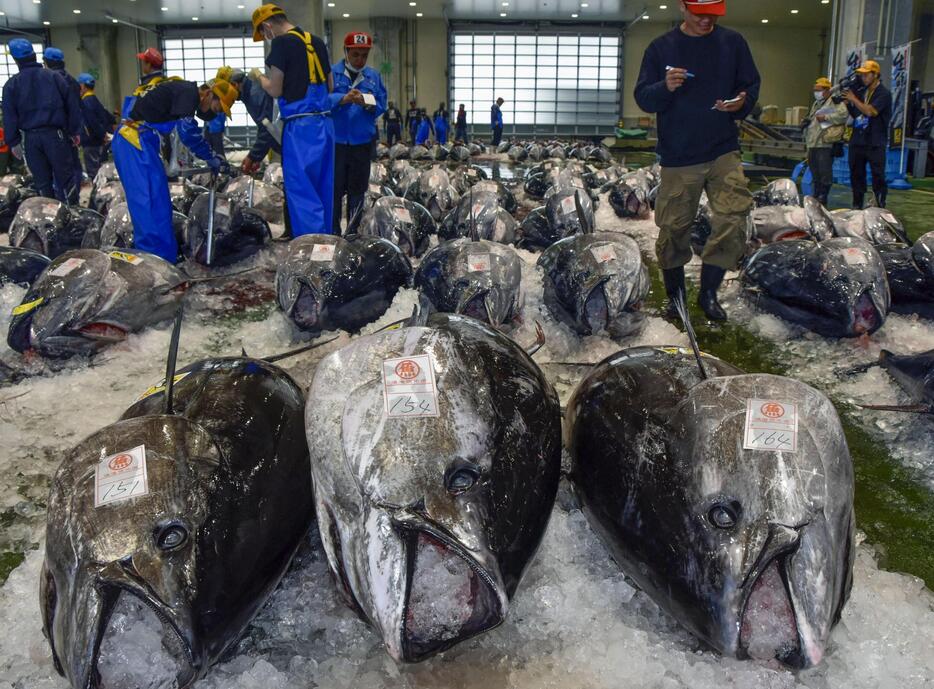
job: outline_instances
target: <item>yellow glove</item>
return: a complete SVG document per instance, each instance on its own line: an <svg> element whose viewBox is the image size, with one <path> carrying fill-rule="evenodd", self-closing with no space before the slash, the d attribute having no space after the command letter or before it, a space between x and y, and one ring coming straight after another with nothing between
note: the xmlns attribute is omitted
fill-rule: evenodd
<svg viewBox="0 0 934 689"><path fill-rule="evenodd" d="M253 67L250 71L248 75L250 79L255 81L259 81L261 76L263 76L262 72L259 68Z"/></svg>

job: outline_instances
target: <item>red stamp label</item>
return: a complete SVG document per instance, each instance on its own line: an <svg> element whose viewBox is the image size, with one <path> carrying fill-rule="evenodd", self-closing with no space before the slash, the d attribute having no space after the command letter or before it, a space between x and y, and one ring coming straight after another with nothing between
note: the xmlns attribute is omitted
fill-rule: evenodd
<svg viewBox="0 0 934 689"><path fill-rule="evenodd" d="M133 457L128 454L121 454L112 458L108 464L109 468L113 471L120 471L129 467L133 462Z"/></svg>
<svg viewBox="0 0 934 689"><path fill-rule="evenodd" d="M396 365L395 370L396 375L403 380L413 380L418 377L421 369L418 364L414 361L408 359L400 362Z"/></svg>
<svg viewBox="0 0 934 689"><path fill-rule="evenodd" d="M761 413L766 417L775 419L780 418L785 415L785 410L783 406L775 402L769 402L761 406Z"/></svg>

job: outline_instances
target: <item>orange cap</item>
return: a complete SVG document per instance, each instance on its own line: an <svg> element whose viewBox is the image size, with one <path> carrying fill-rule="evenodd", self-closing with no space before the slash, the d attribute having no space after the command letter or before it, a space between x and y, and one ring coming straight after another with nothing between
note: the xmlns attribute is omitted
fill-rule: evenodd
<svg viewBox="0 0 934 689"><path fill-rule="evenodd" d="M274 4L264 4L255 10L252 15L253 37L254 42L258 42L263 40L263 36L259 29L261 23L276 15L285 15L285 11L280 7Z"/></svg>
<svg viewBox="0 0 934 689"><path fill-rule="evenodd" d="M149 47L143 52L137 54L137 59L146 62L156 68L161 68L164 63L164 59L160 51L153 47Z"/></svg>
<svg viewBox="0 0 934 689"><path fill-rule="evenodd" d="M702 14L722 16L726 14L726 0L684 0L684 3L688 10L694 14Z"/></svg>
<svg viewBox="0 0 934 689"><path fill-rule="evenodd" d="M211 90L214 95L217 96L224 112L227 117L231 117L231 108L233 104L239 97L239 92L236 87L227 81L220 79L215 79L211 84Z"/></svg>
<svg viewBox="0 0 934 689"><path fill-rule="evenodd" d="M881 74L881 68L878 62L872 60L868 60L863 63L861 67L856 69L856 73L864 74L868 73L872 73Z"/></svg>

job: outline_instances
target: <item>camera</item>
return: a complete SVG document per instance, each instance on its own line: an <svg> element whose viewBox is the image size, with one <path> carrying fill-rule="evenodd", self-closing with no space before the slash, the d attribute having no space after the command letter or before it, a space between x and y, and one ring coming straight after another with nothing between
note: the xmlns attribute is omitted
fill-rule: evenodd
<svg viewBox="0 0 934 689"><path fill-rule="evenodd" d="M840 103L844 101L845 97L844 93L849 90L859 94L864 88L860 77L856 72L841 78L836 86L834 86L831 92L831 97L834 103Z"/></svg>

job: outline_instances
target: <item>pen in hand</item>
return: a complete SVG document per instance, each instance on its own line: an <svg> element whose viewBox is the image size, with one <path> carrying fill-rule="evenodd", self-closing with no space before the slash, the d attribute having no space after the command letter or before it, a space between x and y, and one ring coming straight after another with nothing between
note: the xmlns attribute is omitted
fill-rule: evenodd
<svg viewBox="0 0 934 689"><path fill-rule="evenodd" d="M688 71L685 71L684 73L686 77L690 78L694 78L696 76L695 74ZM674 67L666 65L665 70L667 72L672 70L673 69L677 69Z"/></svg>

